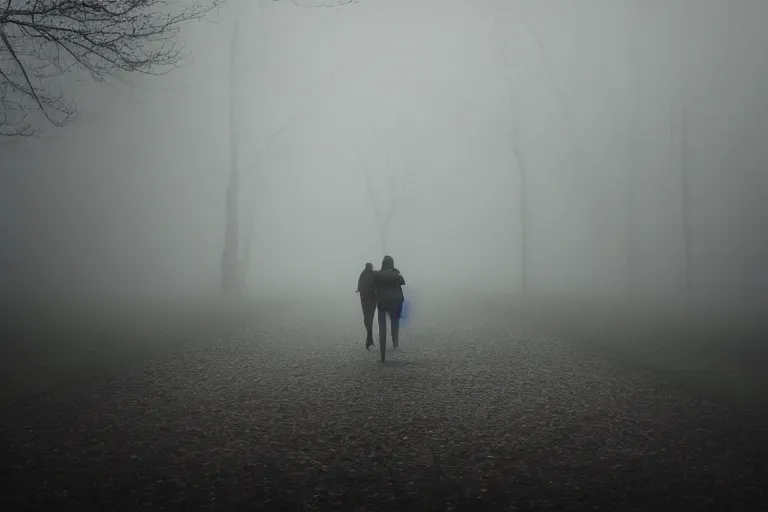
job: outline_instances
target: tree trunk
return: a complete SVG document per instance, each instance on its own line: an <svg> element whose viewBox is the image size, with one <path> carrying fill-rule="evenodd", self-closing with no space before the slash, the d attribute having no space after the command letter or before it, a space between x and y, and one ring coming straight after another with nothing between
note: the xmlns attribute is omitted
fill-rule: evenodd
<svg viewBox="0 0 768 512"><path fill-rule="evenodd" d="M518 201L520 230L520 247L519 251L520 257L521 293L524 296L528 294L530 290L529 273L529 241L530 229L529 206L529 190L528 175L526 167L517 144L513 143L513 151L519 175L519 186Z"/></svg>
<svg viewBox="0 0 768 512"><path fill-rule="evenodd" d="M230 153L230 169L225 199L225 237L221 268L222 272L222 291L229 296L238 296L242 290L240 265L239 228L239 209L240 177L238 157L238 146L235 113L235 83L236 61L236 43L240 24L236 22L232 33L230 49L229 119Z"/></svg>
<svg viewBox="0 0 768 512"><path fill-rule="evenodd" d="M528 191L527 174L525 170L521 170L520 174L521 182L520 198L521 230L521 245L520 249L521 259L521 289L523 296L528 295L530 290L529 279L529 240L530 224L528 216Z"/></svg>
<svg viewBox="0 0 768 512"><path fill-rule="evenodd" d="M226 192L225 235L225 240L222 258L222 289L225 294L231 296L239 295L241 291L239 252L239 224L238 220L239 198L239 173L236 168L232 168L229 177L229 181Z"/></svg>
<svg viewBox="0 0 768 512"><path fill-rule="evenodd" d="M636 206L635 196L636 171L634 165L634 156L632 156L633 162L630 166L627 177L626 192L626 256L626 270L626 291L629 296L636 290Z"/></svg>
<svg viewBox="0 0 768 512"><path fill-rule="evenodd" d="M684 97L681 97L680 112L681 116L680 123L680 174L682 229L683 233L683 276L684 280L683 284L685 293L690 293L692 285L692 259L691 242L692 228L690 190L691 186L690 179L688 161L687 122L687 115Z"/></svg>
<svg viewBox="0 0 768 512"><path fill-rule="evenodd" d="M508 27L500 27L497 12L490 11L489 15L493 21L495 37L495 48L498 58L498 64L505 70L504 77L510 116L510 125L508 129L509 145L516 163L520 181L518 200L520 230L520 251L521 296L529 295L530 289L530 270L529 266L530 242L530 215L529 176L526 168L521 145L519 111L516 106L516 92L512 78L507 71L513 67L506 53L501 38L503 34L508 34ZM528 24L523 13L519 13L524 24ZM567 115L567 104L563 101L561 105ZM541 43L536 39L534 31L530 30L530 35L534 36L535 43ZM541 51L540 57L545 58L545 52ZM543 50L542 46L538 47Z"/></svg>
<svg viewBox="0 0 768 512"><path fill-rule="evenodd" d="M518 113L515 102L514 89L508 77L506 81L507 99L510 109L511 119L509 133L509 146L512 151L519 176L519 188L518 201L520 229L520 252L521 295L526 296L530 290L529 256L530 246L530 226L529 177L520 141L520 131Z"/></svg>
<svg viewBox="0 0 768 512"><path fill-rule="evenodd" d="M627 173L625 196L626 206L626 220L625 231L626 243L625 252L626 292L628 296L636 291L637 279L637 263L636 254L637 242L636 229L637 225L636 218L637 203L636 199L637 191L636 192L638 174L637 169L638 152L637 147L639 140L637 126L637 111L640 99L636 96L628 134L629 167Z"/></svg>
<svg viewBox="0 0 768 512"><path fill-rule="evenodd" d="M249 219L248 227L245 233L245 239L242 245L242 255L239 266L240 277L240 281L243 287L247 280L250 269L253 239L254 235L255 221L255 212L251 212Z"/></svg>
<svg viewBox="0 0 768 512"><path fill-rule="evenodd" d="M642 64L638 57L638 41L642 40L637 28L636 15L633 9L628 9L626 18L628 33L628 59L630 67L631 101L631 110L628 129L626 133L629 164L626 179L625 199L626 203L625 235L626 239L625 272L625 292L629 296L637 292L638 280L638 260L637 256L638 242L637 234L639 201L637 187L640 176L638 161L640 152L638 148L644 148L640 143L641 137L640 132L641 108L643 96L643 90L637 85L642 79Z"/></svg>

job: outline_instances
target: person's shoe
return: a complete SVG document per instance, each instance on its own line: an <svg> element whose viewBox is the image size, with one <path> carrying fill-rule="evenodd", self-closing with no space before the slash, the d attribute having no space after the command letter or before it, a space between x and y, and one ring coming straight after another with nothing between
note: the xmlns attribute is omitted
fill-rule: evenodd
<svg viewBox="0 0 768 512"><path fill-rule="evenodd" d="M373 341L371 340L366 340L366 342L365 346L366 350L370 350L371 345L372 346L375 346Z"/></svg>

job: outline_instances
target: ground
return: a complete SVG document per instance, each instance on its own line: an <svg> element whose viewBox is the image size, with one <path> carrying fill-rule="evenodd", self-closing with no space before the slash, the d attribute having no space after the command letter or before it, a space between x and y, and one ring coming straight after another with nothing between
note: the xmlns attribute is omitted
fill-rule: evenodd
<svg viewBox="0 0 768 512"><path fill-rule="evenodd" d="M591 345L549 335L509 310L478 302L414 310L411 323L402 330L401 347L380 364L377 350L365 351L362 321L353 302L349 308L286 306L239 317L224 329L186 338L163 349L134 355L95 371L82 371L6 400L0 418L4 450L0 499L3 510L541 510L762 510L766 499L766 429L750 411L680 383L667 375Z"/></svg>

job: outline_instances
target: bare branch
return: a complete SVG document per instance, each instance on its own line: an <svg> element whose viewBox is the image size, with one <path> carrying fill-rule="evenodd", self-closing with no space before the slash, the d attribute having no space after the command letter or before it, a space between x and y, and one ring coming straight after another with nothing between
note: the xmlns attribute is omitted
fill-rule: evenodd
<svg viewBox="0 0 768 512"><path fill-rule="evenodd" d="M170 0L15 0L6 0L0 8L0 88L5 91L0 107L0 119L3 127L19 120L15 112L40 111L50 123L59 126L67 122L74 112L74 106L67 102L62 94L52 94L49 79L72 70L89 73L93 80L101 81L117 72L134 72L152 75L163 75L184 64L188 55L183 44L177 40L181 24L205 19L208 13L222 5L225 0L206 0L206 4L178 7Z"/></svg>
<svg viewBox="0 0 768 512"><path fill-rule="evenodd" d="M381 201L387 203L386 208L381 208L377 199L375 189L370 173L370 168L366 162L361 149L357 148L356 152L366 181L366 185L382 243L382 250L386 252L386 243L392 222L403 195L407 181L407 173L399 179L395 168L397 164L393 159L391 146L399 142L403 148L405 139L401 124L395 131L401 136L399 141L393 140L391 134L387 135L379 129L374 131L378 132L374 144L381 146L384 153L383 169L384 181L381 185L385 187L384 192L387 196ZM370 124L376 126L372 120ZM386 142L387 146L382 146Z"/></svg>
<svg viewBox="0 0 768 512"><path fill-rule="evenodd" d="M254 172L257 167L261 157L276 141L282 134L296 123L300 119L306 115L306 111L299 109L291 115L281 127L270 133L266 140L254 154L248 164L243 171L243 175L247 176ZM327 75L323 79L312 86L305 89L298 94L301 96L311 94L319 90L325 84L331 80L343 67L337 66Z"/></svg>
<svg viewBox="0 0 768 512"><path fill-rule="evenodd" d="M529 17L528 8L524 0L519 0L518 5L518 11L520 15L520 19L537 48L539 57L545 71L549 77L554 90L558 106L566 124L566 134L572 157L575 161L577 171L584 173L586 165L585 159L576 140L577 132L570 106L565 93L556 75L549 52L541 35L536 26Z"/></svg>

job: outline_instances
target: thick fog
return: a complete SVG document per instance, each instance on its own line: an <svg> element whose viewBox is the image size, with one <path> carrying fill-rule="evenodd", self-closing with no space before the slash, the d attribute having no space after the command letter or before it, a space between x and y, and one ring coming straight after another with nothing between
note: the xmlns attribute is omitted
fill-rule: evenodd
<svg viewBox="0 0 768 512"><path fill-rule="evenodd" d="M334 8L300 8L301 1L231 1L208 21L185 26L181 34L195 57L190 64L162 77L127 76L101 83L68 74L62 82L79 107L75 120L60 129L47 125L37 137L0 141L0 232L3 293L9 296L147 296L207 293L220 289L225 227L225 193L231 174L231 135L237 137L237 167L240 173L239 250L249 262L245 292L259 296L353 297L358 274L368 260L378 267L384 254L391 254L412 290L518 294L524 283L532 294L688 296L726 301L762 299L768 290L766 217L768 134L768 3L760 0L693 0L663 1L361 0ZM230 87L234 79L235 131L230 131ZM238 23L232 60L232 33Z"/></svg>

